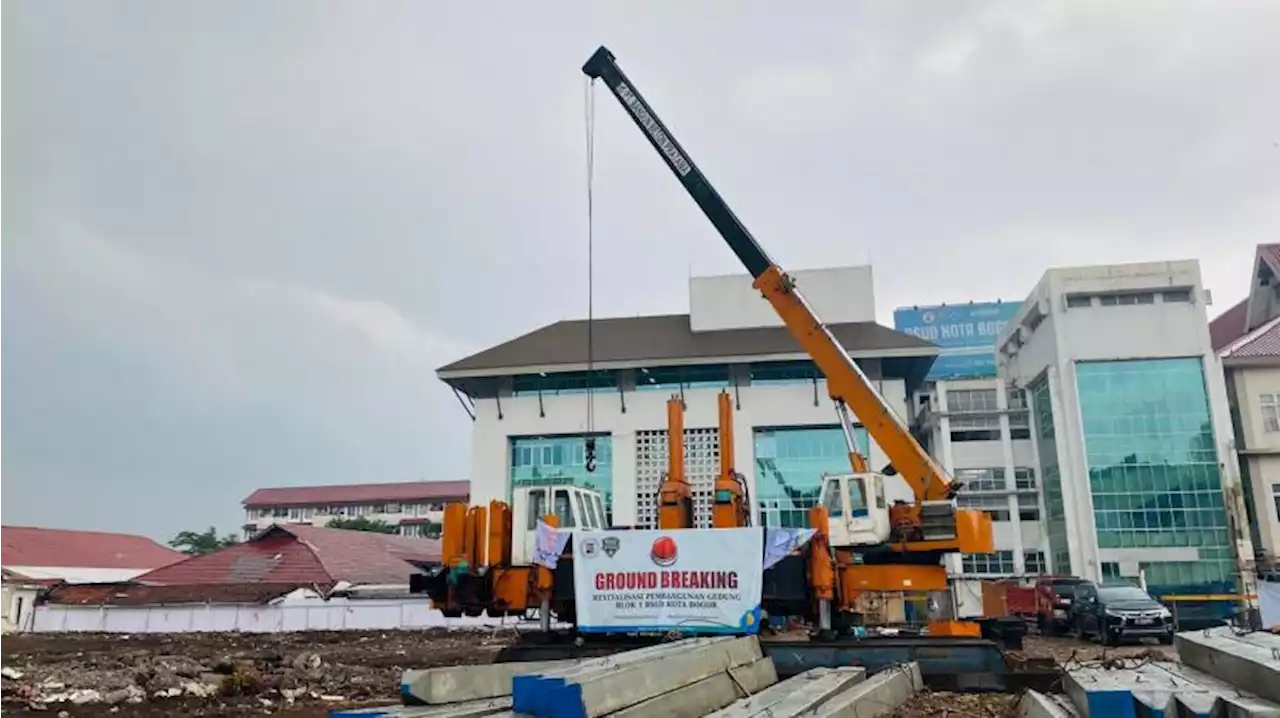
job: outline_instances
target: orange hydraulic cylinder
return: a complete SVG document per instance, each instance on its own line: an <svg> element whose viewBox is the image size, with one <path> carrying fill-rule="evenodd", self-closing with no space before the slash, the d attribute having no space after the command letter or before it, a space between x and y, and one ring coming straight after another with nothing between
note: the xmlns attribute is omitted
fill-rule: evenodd
<svg viewBox="0 0 1280 718"><path fill-rule="evenodd" d="M730 393L722 391L718 397L719 452L721 468L715 484L712 511L712 527L717 528L728 528L749 526L750 514L742 482L738 478L734 471L733 405Z"/></svg>
<svg viewBox="0 0 1280 718"><path fill-rule="evenodd" d="M668 415L668 468L666 477L659 489L658 506L658 526L662 529L677 529L693 527L692 504L692 490L684 475L684 440L683 401L678 397L674 397L667 401Z"/></svg>
<svg viewBox="0 0 1280 718"><path fill-rule="evenodd" d="M509 564L511 557L511 509L505 502L495 500L490 502L489 511L488 552L488 566L505 566Z"/></svg>
<svg viewBox="0 0 1280 718"><path fill-rule="evenodd" d="M815 529L815 533L811 540L811 547L809 565L809 582L814 600L833 601L835 583L832 557L829 547L829 528L828 515L825 507L818 506L810 509L808 515L810 527Z"/></svg>
<svg viewBox="0 0 1280 718"><path fill-rule="evenodd" d="M455 567L466 560L466 521L468 506L464 503L451 503L445 506L443 521L441 546L443 563L450 567Z"/></svg>
<svg viewBox="0 0 1280 718"><path fill-rule="evenodd" d="M487 551L488 533L489 529L488 522L488 511L486 507L478 506L470 509L468 516L468 524L470 531L470 536L468 558L469 564L474 567L488 566Z"/></svg>

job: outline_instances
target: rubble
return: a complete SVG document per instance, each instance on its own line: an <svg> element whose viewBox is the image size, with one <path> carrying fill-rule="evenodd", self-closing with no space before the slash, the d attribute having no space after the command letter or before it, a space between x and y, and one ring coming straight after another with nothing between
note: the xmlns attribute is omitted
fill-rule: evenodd
<svg viewBox="0 0 1280 718"><path fill-rule="evenodd" d="M312 704L318 716L337 705L366 705L373 701L396 700L400 676L409 668L486 663L515 637L512 632L478 631L317 632L284 634L190 634L172 635L22 634L6 636L3 646L3 711L39 710L50 716L64 709L72 714L163 715L183 714L230 715L290 712Z"/></svg>

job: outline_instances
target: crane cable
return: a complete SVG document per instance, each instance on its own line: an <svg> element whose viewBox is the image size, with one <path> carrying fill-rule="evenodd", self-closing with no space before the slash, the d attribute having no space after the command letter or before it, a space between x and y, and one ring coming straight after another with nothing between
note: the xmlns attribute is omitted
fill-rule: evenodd
<svg viewBox="0 0 1280 718"><path fill-rule="evenodd" d="M595 108L595 79L584 77L584 108L586 163L587 245L587 377L586 410L585 467L588 473L595 472L597 462L594 432L594 289L594 220L593 194L594 172Z"/></svg>

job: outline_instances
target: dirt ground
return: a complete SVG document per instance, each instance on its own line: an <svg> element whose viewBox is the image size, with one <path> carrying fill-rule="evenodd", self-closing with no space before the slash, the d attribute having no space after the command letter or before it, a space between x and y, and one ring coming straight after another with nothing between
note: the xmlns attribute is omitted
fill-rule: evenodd
<svg viewBox="0 0 1280 718"><path fill-rule="evenodd" d="M486 663L516 636L511 631L432 631L344 632L284 634L200 634L170 635L32 634L9 636L2 642L4 713L82 716L112 714L120 716L246 716L250 715L325 716L331 709L397 702L399 680L405 669ZM1051 658L1060 665L1176 659L1174 648L1152 644L1108 648L1067 638L1028 636L1020 655L1030 658ZM989 718L1011 715L1016 695L925 692L898 711L897 716L971 716Z"/></svg>
<svg viewBox="0 0 1280 718"><path fill-rule="evenodd" d="M2 646L4 713L20 714L38 710L46 714L144 716L200 715L207 716L271 715L323 716L335 708L394 702L404 669L485 663L515 637L511 631L421 631L296 633L292 634L194 634L172 635L34 634L6 636Z"/></svg>

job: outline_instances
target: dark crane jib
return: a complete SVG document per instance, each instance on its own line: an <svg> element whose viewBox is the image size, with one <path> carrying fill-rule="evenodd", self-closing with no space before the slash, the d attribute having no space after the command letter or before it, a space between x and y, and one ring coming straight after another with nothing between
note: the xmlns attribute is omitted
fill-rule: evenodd
<svg viewBox="0 0 1280 718"><path fill-rule="evenodd" d="M611 52L602 45L581 68L588 77L601 80L614 95L754 279L754 285L772 305L782 321L827 379L829 394L840 404L853 412L888 457L894 469L908 483L918 501L951 499L960 486L931 458L861 370L808 305L790 277L777 266L725 202L619 66Z"/></svg>

